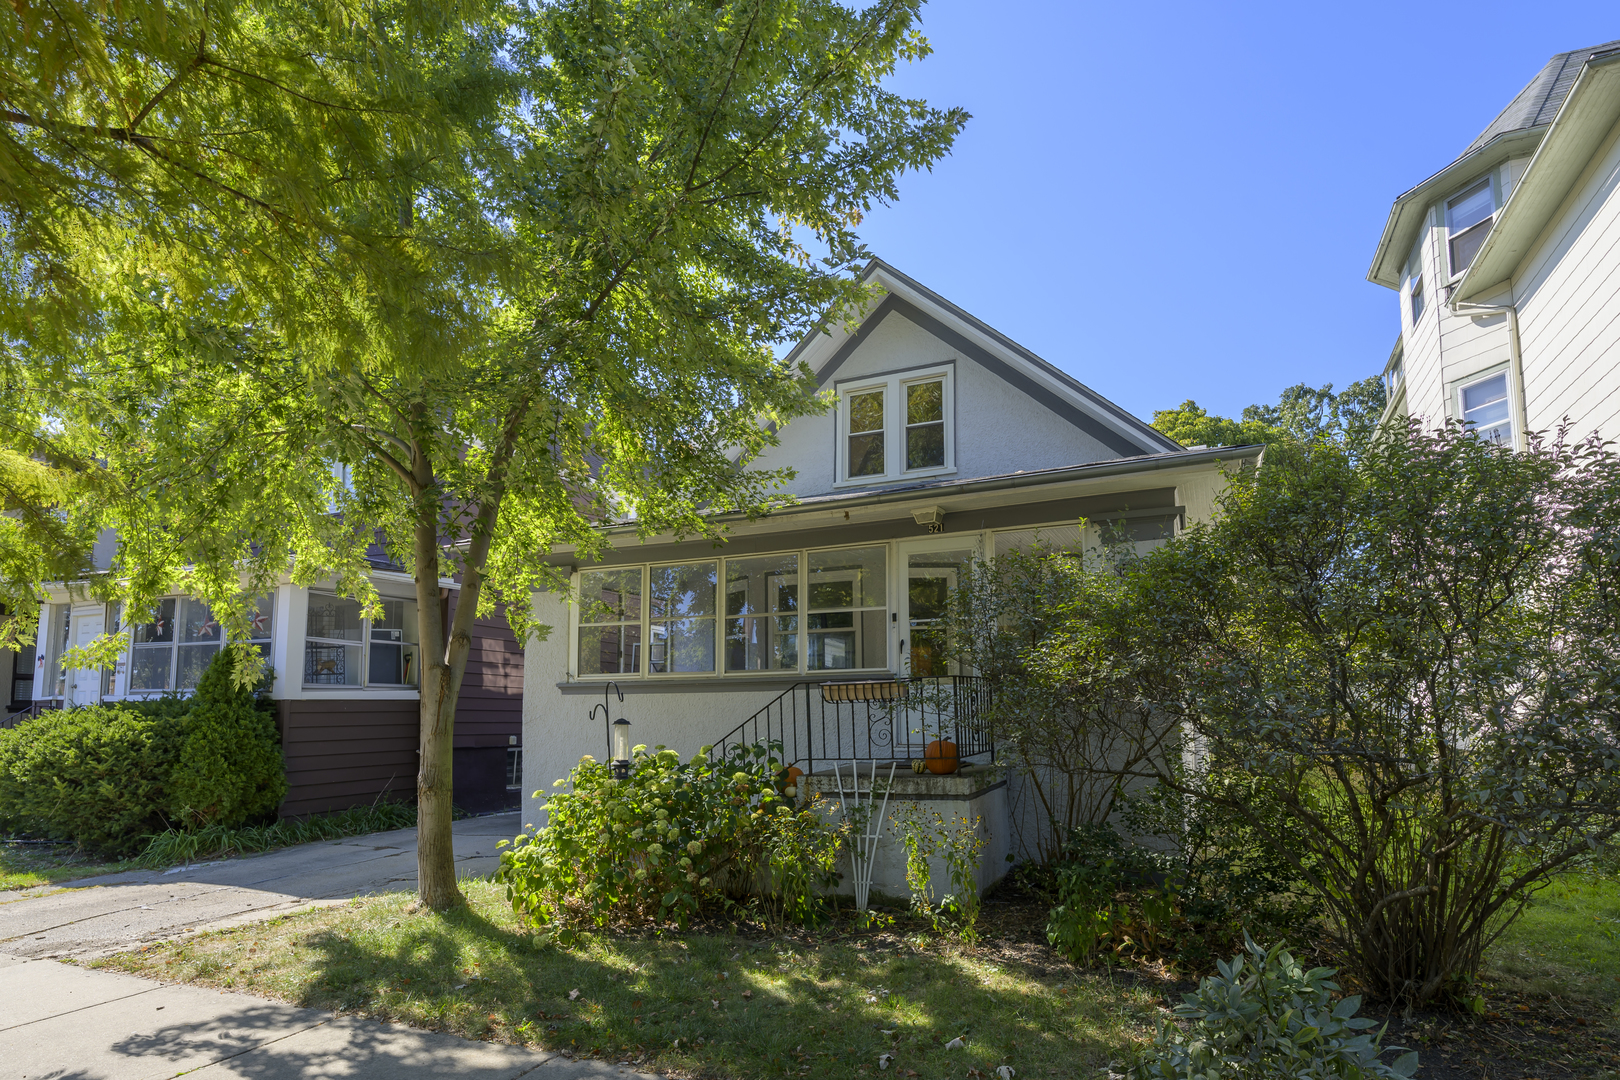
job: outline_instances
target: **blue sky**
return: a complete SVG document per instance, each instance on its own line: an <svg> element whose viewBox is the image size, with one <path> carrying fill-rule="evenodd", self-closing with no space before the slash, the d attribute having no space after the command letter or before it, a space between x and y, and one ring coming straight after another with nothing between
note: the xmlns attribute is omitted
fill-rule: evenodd
<svg viewBox="0 0 1620 1080"><path fill-rule="evenodd" d="M1309 4L987 3L982 0L931 0L923 14L934 56L899 73L896 88L975 114L952 155L932 172L905 177L899 203L872 212L860 230L870 249L1143 418L1188 398L1227 416L1296 382L1346 384L1381 370L1399 330L1395 294L1364 279L1392 198L1452 160L1554 53L1620 38L1620 8L1579 2L1534 6L1482 3L1450 10L1406 3Z"/></svg>

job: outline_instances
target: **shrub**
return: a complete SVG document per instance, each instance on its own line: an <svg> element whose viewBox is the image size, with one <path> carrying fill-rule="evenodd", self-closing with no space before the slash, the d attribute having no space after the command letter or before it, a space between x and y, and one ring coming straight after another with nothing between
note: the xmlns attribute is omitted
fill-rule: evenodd
<svg viewBox="0 0 1620 1080"><path fill-rule="evenodd" d="M1303 969L1280 943L1268 950L1247 939L1244 952L1218 964L1219 974L1206 979L1171 1012L1175 1020L1161 1020L1155 1040L1139 1054L1126 1071L1127 1080L1271 1080L1280 1076L1302 1080L1359 1080L1373 1077L1403 1080L1417 1071L1419 1055L1407 1052L1390 1065L1379 1060L1381 1036L1366 1032L1376 1022L1356 1016L1361 999L1354 995L1333 1003L1332 994L1339 989L1330 968Z"/></svg>
<svg viewBox="0 0 1620 1080"><path fill-rule="evenodd" d="M0 827L75 842L98 852L120 855L139 850L146 838L175 824L232 826L273 811L286 791L275 723L250 689L231 687L231 650L220 650L192 697L43 712L0 734Z"/></svg>
<svg viewBox="0 0 1620 1080"><path fill-rule="evenodd" d="M503 850L497 876L516 912L532 925L595 925L676 921L683 926L707 904L760 891L772 898L775 913L805 921L815 913L814 889L830 881L839 839L814 805L799 810L776 791L778 765L765 747L740 747L723 761L713 763L703 752L684 764L677 753L660 747L652 754L637 746L628 780L614 780L607 766L586 756L561 785L569 789L546 797L547 824Z"/></svg>

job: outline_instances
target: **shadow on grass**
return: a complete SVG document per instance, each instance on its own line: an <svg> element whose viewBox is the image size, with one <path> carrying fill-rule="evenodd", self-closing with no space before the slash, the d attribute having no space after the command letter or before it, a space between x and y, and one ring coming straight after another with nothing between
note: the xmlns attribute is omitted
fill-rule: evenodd
<svg viewBox="0 0 1620 1080"><path fill-rule="evenodd" d="M1157 995L1151 988L1067 970L1037 978L986 953L935 948L919 951L844 939L811 944L722 933L657 934L644 936L585 935L570 949L538 944L484 899L445 915L404 914L398 903L339 908L299 937L307 973L299 1003L487 1038L726 1076L857 1075L878 1071L880 1054L894 1055L887 1075L957 1077L1006 1064L1048 1076L1091 1076L1140 1036ZM966 1048L947 1051L946 1042L961 1037Z"/></svg>

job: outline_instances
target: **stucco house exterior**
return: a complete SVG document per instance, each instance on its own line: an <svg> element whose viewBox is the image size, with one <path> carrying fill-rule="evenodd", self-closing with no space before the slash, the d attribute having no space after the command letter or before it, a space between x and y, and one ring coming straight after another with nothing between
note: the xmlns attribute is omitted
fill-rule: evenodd
<svg viewBox="0 0 1620 1080"><path fill-rule="evenodd" d="M1450 420L1470 424L1482 436L1522 449L1530 432L1550 433L1568 419L1574 439L1596 432L1605 440L1620 438L1620 215L1620 40L1555 55L1456 159L1394 200L1367 277L1399 293L1402 331L1384 371L1390 399L1385 419L1416 416L1431 428Z"/></svg>
<svg viewBox="0 0 1620 1080"><path fill-rule="evenodd" d="M757 466L797 470L789 489L797 502L754 521L730 520L725 543L637 538L634 527L610 528L611 551L588 565L566 549L549 557L571 570L571 594L536 593L533 614L553 632L524 650L524 792L548 791L586 754L602 759L607 750L606 716L629 719L634 743L669 746L687 756L707 745L781 738L789 761L818 776L855 757L903 762L920 755L926 738L954 732L963 756L988 764L992 748L975 737L973 676L952 670L920 634L937 618L964 562L1044 539L1077 551L1083 543L1081 517L1124 529L1136 543L1151 544L1208 515L1230 470L1255 461L1259 447L1187 450L901 271L875 259L864 273L875 294L861 318L809 334L793 351L837 397L832 411L791 421ZM1005 781L986 768L983 782L917 796L972 803ZM926 701L913 689L920 683L936 692Z"/></svg>
<svg viewBox="0 0 1620 1080"><path fill-rule="evenodd" d="M415 587L412 578L378 552L369 577L383 600L382 618L364 619L358 602L329 587L305 587L285 579L260 599L251 623L255 643L274 670L272 691L289 787L279 816L300 816L370 804L380 798L414 800L418 767L420 658L417 643ZM0 667L13 671L13 711L144 699L192 689L223 642L223 634L205 603L180 593L164 598L144 618L126 619L121 611L65 585L49 589L34 648L17 653L0 650ZM453 781L457 805L472 813L516 805L521 771L522 650L499 614L477 620L466 675L457 704ZM89 644L107 631L121 635L124 651L113 668L67 669L60 660L68 646ZM440 581L441 604L452 611L459 591L454 580Z"/></svg>

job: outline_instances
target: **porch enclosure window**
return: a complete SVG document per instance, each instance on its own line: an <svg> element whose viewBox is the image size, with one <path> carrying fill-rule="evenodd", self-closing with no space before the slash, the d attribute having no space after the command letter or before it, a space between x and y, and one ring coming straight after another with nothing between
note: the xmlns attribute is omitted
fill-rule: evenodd
<svg viewBox="0 0 1620 1080"><path fill-rule="evenodd" d="M579 645L578 674L583 675L624 674L640 673L641 668L643 567L628 568L582 574L579 601Z"/></svg>
<svg viewBox="0 0 1620 1080"><path fill-rule="evenodd" d="M376 619L363 618L361 603L351 598L312 592L309 597L304 656L303 684L308 686L375 687L413 687L419 684L419 648L417 632L417 605L413 600L381 599L382 615Z"/></svg>
<svg viewBox="0 0 1620 1080"><path fill-rule="evenodd" d="M724 648L726 671L797 671L799 666L799 557L797 553L726 560Z"/></svg>
<svg viewBox="0 0 1620 1080"><path fill-rule="evenodd" d="M579 676L625 675L668 676L732 673L880 669L888 667L887 546L871 546L823 551L797 551L696 562L583 571L579 576L576 671ZM646 650L646 667L640 663L643 642Z"/></svg>
<svg viewBox="0 0 1620 1080"><path fill-rule="evenodd" d="M648 657L649 671L656 673L712 673L715 669L716 645L715 641L717 562L708 562L652 567L650 572Z"/></svg>
<svg viewBox="0 0 1620 1080"><path fill-rule="evenodd" d="M1485 241L1493 221L1496 207L1492 177L1486 176L1446 202L1446 222L1449 239L1450 268L1453 276L1462 273L1470 265Z"/></svg>
<svg viewBox="0 0 1620 1080"><path fill-rule="evenodd" d="M193 689L224 642L224 631L205 602L193 597L172 597L159 600L143 619L132 622L130 664L128 688L129 692L157 692ZM262 655L268 659L272 635L273 596L258 598L250 621L251 640Z"/></svg>
<svg viewBox="0 0 1620 1080"><path fill-rule="evenodd" d="M66 693L66 673L62 658L69 645L70 637L70 604L57 604L50 607L50 640L46 644L46 657L43 674L47 697L63 698Z"/></svg>

